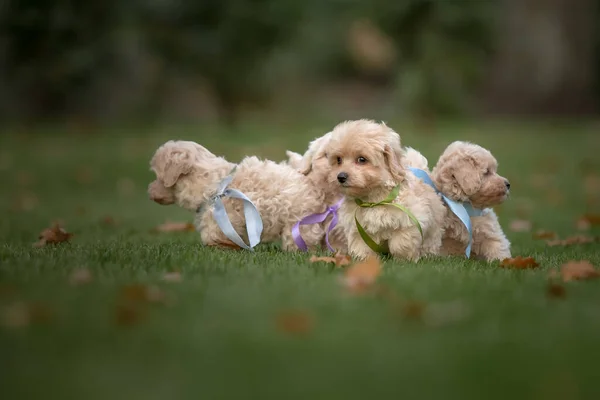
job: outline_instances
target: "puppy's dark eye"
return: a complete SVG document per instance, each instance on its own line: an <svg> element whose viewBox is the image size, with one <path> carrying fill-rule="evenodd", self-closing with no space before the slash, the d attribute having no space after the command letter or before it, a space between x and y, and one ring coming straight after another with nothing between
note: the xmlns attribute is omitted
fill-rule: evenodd
<svg viewBox="0 0 600 400"><path fill-rule="evenodd" d="M488 169L487 168L484 172L484 175L487 176L491 174L491 171Z"/></svg>
<svg viewBox="0 0 600 400"><path fill-rule="evenodd" d="M357 158L357 163L360 164L365 164L367 161L368 160L364 157L361 156Z"/></svg>
<svg viewBox="0 0 600 400"><path fill-rule="evenodd" d="M342 158L338 156L336 159L336 161L338 165L341 165L342 162Z"/></svg>

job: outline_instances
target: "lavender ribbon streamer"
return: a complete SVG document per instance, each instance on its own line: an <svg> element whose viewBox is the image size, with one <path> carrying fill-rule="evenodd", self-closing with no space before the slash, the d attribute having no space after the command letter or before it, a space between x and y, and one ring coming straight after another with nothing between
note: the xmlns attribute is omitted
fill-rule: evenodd
<svg viewBox="0 0 600 400"><path fill-rule="evenodd" d="M335 252L335 251L330 244L329 239L329 233L334 229L338 222L338 211L343 201L343 197L335 204L327 208L325 212L312 214L303 218L292 227L292 237L298 248L304 251L308 251L308 248L300 233L299 227L302 225L309 225L323 222L331 213L332 219L326 231L326 235L325 237L327 246L331 252Z"/></svg>

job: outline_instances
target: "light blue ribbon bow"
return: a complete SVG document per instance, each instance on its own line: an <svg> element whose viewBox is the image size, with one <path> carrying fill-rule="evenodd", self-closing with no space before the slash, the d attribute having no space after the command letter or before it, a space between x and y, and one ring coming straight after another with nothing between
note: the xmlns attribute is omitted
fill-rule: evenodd
<svg viewBox="0 0 600 400"><path fill-rule="evenodd" d="M472 204L468 203L469 202L462 203L452 200L439 191L426 171L414 167L410 167L411 172L425 183L430 186L439 194L440 194L450 209L459 219L467 229L469 236L469 241L465 252L468 259L470 256L472 245L472 230L471 217L482 216L482 210L473 208Z"/></svg>
<svg viewBox="0 0 600 400"><path fill-rule="evenodd" d="M226 237L242 248L252 251L255 246L260 242L263 226L262 220L256 207L250 199L243 193L236 189L227 188L233 179L233 174L234 171L220 182L215 195L210 199L214 207L213 216L217 224ZM244 206L244 212L246 223L246 228L250 245L246 245L242 239L235 230L232 225L225 208L222 199L224 197L235 198L243 200ZM200 212L202 207L197 210Z"/></svg>

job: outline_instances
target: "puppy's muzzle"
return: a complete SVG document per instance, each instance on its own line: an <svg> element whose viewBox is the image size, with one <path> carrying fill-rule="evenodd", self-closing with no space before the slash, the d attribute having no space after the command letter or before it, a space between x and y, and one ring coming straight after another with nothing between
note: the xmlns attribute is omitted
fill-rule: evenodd
<svg viewBox="0 0 600 400"><path fill-rule="evenodd" d="M511 185L509 181L507 180L505 180L505 185L507 190L510 190Z"/></svg>
<svg viewBox="0 0 600 400"><path fill-rule="evenodd" d="M348 178L348 174L344 172L340 172L337 176L337 178L338 182L342 184L346 182Z"/></svg>

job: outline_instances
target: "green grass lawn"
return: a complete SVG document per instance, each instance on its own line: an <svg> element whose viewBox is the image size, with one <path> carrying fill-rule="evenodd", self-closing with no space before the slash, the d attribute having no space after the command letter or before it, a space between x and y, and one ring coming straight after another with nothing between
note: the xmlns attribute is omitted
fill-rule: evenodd
<svg viewBox="0 0 600 400"><path fill-rule="evenodd" d="M600 125L596 122L562 123L447 123L426 134L389 120L402 135L404 144L419 148L434 165L443 148L454 139L471 140L492 150L500 162L500 172L512 182L512 197L497 210L516 255L533 256L541 265L536 270L508 270L492 264L455 258L439 258L413 263L386 260L379 280L401 300L425 304L424 312L414 318L382 296L350 296L338 282L344 270L325 264L310 264L308 254L283 254L277 246L260 245L255 253L202 248L196 232L152 233L150 229L166 221L191 221L193 216L180 209L156 205L146 198L146 187L153 177L147 167L154 150L168 138L194 140L234 161L253 154L281 161L287 149L303 152L309 140L331 129L335 121L314 124L246 125L233 135L209 126L181 126L150 130L114 129L92 135L65 133L48 129L37 132L6 133L0 136L0 206L3 212L0 222L0 389L1 399L215 399L219 398L298 399L434 398L439 399L600 399L598 364L600 357L600 280L565 283L565 298L547 297L548 271L570 260L586 259L600 266L599 243L551 247L528 232L513 232L508 227L514 219L531 220L533 230L551 230L564 238L578 233L574 222L585 213L600 214ZM74 236L69 243L39 248L31 247L40 232L58 218ZM165 297L156 303L131 305L139 294L132 285L156 286ZM72 271L88 267L94 279L86 285L70 285ZM182 282L164 282L163 277L169 271L181 271ZM277 324L281 315L292 315L288 329ZM597 226L586 234L598 236Z"/></svg>

